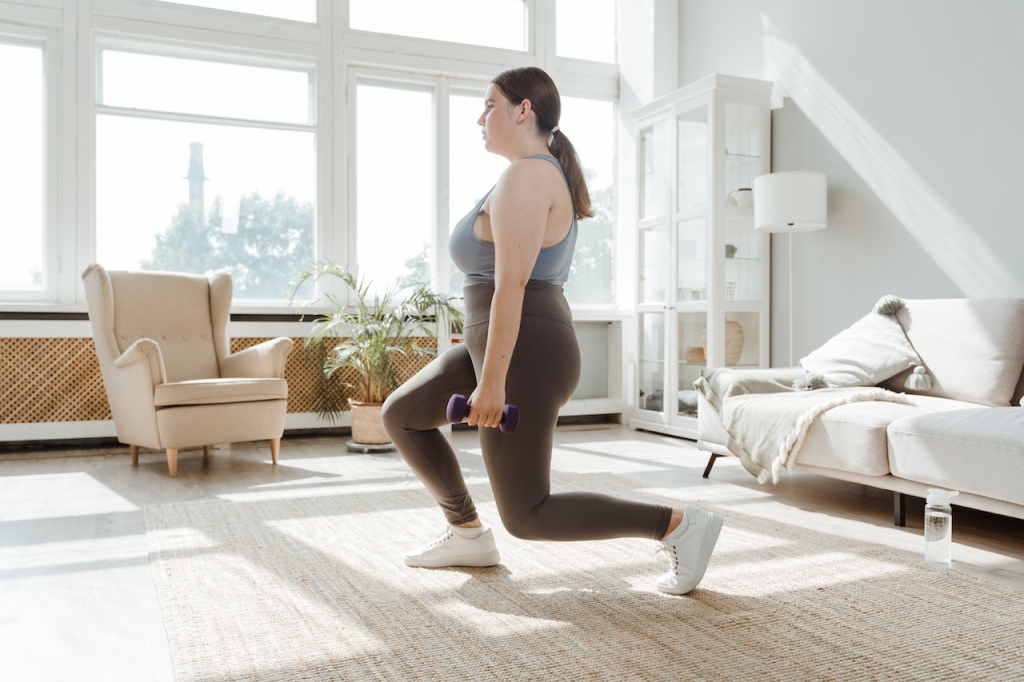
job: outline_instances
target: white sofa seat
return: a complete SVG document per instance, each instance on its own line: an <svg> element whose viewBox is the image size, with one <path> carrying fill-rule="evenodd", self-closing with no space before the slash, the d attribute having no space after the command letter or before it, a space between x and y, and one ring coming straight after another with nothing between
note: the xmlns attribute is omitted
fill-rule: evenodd
<svg viewBox="0 0 1024 682"><path fill-rule="evenodd" d="M908 416L893 421L888 430L890 468L894 476L919 482L929 486L952 489L1024 506L1024 410L1020 407L975 407L977 408Z"/></svg>
<svg viewBox="0 0 1024 682"><path fill-rule="evenodd" d="M914 416L925 416L973 407L974 404L928 396L911 396L912 405L884 402L857 402L839 406L828 411L812 422L806 434L796 464L832 469L871 476L882 476L891 473L887 441L887 428L895 421Z"/></svg>

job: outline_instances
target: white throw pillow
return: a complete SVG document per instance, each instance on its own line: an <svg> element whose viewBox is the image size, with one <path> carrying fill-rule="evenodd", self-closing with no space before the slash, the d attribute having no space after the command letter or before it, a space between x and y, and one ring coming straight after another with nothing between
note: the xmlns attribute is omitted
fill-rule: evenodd
<svg viewBox="0 0 1024 682"><path fill-rule="evenodd" d="M873 386L911 367L921 364L921 360L895 317L872 312L832 338L823 345L799 361L800 366L812 375L820 375L830 387Z"/></svg>

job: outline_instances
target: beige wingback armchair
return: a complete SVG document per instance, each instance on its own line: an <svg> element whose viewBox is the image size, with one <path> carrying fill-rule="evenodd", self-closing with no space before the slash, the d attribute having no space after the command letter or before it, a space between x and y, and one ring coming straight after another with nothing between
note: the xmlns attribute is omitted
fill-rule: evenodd
<svg viewBox="0 0 1024 682"><path fill-rule="evenodd" d="M109 271L94 263L83 272L87 304L102 376L119 440L130 446L133 466L138 464L138 447L166 450L170 477L176 477L178 449L204 446L204 455L211 444L269 439L273 464L277 463L286 414L288 387L283 377L286 358L292 347L291 338L276 338L232 355L227 330L232 294L231 275L220 271L207 276L165 272Z"/></svg>

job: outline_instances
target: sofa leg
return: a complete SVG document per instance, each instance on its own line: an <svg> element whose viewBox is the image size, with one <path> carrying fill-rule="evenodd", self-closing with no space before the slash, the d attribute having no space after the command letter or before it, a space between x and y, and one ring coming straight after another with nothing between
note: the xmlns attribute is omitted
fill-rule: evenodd
<svg viewBox="0 0 1024 682"><path fill-rule="evenodd" d="M708 461L702 477L704 478L708 478L710 474L714 464L717 458L725 456L717 453L711 453L710 457Z"/></svg>
<svg viewBox="0 0 1024 682"><path fill-rule="evenodd" d="M900 527L905 527L906 523L906 496L904 493L894 492L894 525Z"/></svg>
<svg viewBox="0 0 1024 682"><path fill-rule="evenodd" d="M139 456L139 446L135 445L130 445L131 462L133 466L138 466Z"/></svg>
<svg viewBox="0 0 1024 682"><path fill-rule="evenodd" d="M272 463L276 466L278 463L279 454L281 442L280 438L270 439L270 445L272 457Z"/></svg>

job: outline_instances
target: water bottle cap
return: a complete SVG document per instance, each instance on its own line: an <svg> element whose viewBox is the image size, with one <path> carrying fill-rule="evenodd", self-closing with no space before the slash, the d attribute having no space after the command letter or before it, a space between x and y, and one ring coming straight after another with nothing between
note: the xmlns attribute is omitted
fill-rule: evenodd
<svg viewBox="0 0 1024 682"><path fill-rule="evenodd" d="M960 491L951 491L940 489L928 488L927 504L944 505L949 505L952 498L958 495Z"/></svg>

